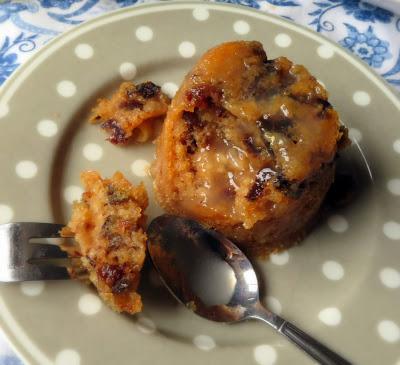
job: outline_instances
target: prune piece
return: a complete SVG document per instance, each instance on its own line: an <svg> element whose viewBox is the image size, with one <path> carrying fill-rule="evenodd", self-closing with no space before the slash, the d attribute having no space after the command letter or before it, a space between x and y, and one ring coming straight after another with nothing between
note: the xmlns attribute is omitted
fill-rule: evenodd
<svg viewBox="0 0 400 365"><path fill-rule="evenodd" d="M243 143L245 144L249 152L251 152L254 154L259 154L262 150L263 149L257 146L256 145L252 136L248 136L243 139Z"/></svg>
<svg viewBox="0 0 400 365"><path fill-rule="evenodd" d="M112 292L115 294L121 294L130 290L132 283L128 278L122 278L117 281L116 281L112 287Z"/></svg>
<svg viewBox="0 0 400 365"><path fill-rule="evenodd" d="M284 194L291 198L296 199L300 198L300 197L304 190L306 186L306 182L294 182L290 181L287 179L285 177L282 173L278 173L275 178L274 181L274 185L277 189L281 190Z"/></svg>
<svg viewBox="0 0 400 365"><path fill-rule="evenodd" d="M122 102L120 105L121 108L131 110L138 109L142 109L144 104L139 101L134 99L131 100L127 100Z"/></svg>
<svg viewBox="0 0 400 365"><path fill-rule="evenodd" d="M143 98L148 99L157 96L160 92L161 88L152 82L148 81L150 82L147 82L137 85L136 89L139 95L141 95Z"/></svg>
<svg viewBox="0 0 400 365"><path fill-rule="evenodd" d="M109 120L101 124L101 128L105 129L111 132L111 134L109 138L108 139L111 143L116 144L121 144L125 143L127 139L126 136L125 132L121 126L120 126L116 120L112 119Z"/></svg>
<svg viewBox="0 0 400 365"><path fill-rule="evenodd" d="M198 146L196 140L193 138L191 138L187 143L187 153L190 154L194 154L196 151Z"/></svg>
<svg viewBox="0 0 400 365"><path fill-rule="evenodd" d="M274 115L264 115L258 119L256 123L258 124L259 128L263 131L280 133L284 135L289 136L289 130L293 125L293 120L290 118L280 114Z"/></svg>
<svg viewBox="0 0 400 365"><path fill-rule="evenodd" d="M196 128L202 128L203 126L203 124L199 117L197 113L188 111L184 111L182 114L182 117L185 121L188 127L189 131L193 131Z"/></svg>
<svg viewBox="0 0 400 365"><path fill-rule="evenodd" d="M318 114L319 117L321 118L325 118L328 110L332 110L332 106L328 101L323 99L319 99L318 102L322 107L322 109Z"/></svg>
<svg viewBox="0 0 400 365"><path fill-rule="evenodd" d="M266 70L266 72L271 73L276 73L277 71L276 65L274 60L265 60L264 63Z"/></svg>
<svg viewBox="0 0 400 365"><path fill-rule="evenodd" d="M258 172L254 183L246 196L247 199L253 201L257 199L262 194L266 184L276 173L276 172L269 168L264 168Z"/></svg>
<svg viewBox="0 0 400 365"><path fill-rule="evenodd" d="M108 284L106 285L112 286L119 280L123 277L124 273L123 267L121 265L105 264L104 265L100 267L98 271L98 275Z"/></svg>
<svg viewBox="0 0 400 365"><path fill-rule="evenodd" d="M200 85L189 89L186 93L186 97L188 101L192 103L197 107L202 109L218 105L220 101L222 96L222 92L215 87L211 85Z"/></svg>

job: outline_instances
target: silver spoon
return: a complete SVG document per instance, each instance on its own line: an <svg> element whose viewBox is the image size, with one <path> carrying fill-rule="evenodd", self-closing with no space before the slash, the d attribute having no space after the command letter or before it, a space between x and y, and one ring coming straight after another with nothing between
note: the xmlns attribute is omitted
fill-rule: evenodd
<svg viewBox="0 0 400 365"><path fill-rule="evenodd" d="M205 229L195 221L169 215L163 215L153 220L147 229L148 239L148 249L152 260L164 283L176 298L197 314L210 320L222 322L236 322L248 319L257 319L266 323L293 342L322 365L352 365L348 361L282 318L262 306L259 300L259 291L257 278L251 263L243 253L229 240L217 232Z"/></svg>

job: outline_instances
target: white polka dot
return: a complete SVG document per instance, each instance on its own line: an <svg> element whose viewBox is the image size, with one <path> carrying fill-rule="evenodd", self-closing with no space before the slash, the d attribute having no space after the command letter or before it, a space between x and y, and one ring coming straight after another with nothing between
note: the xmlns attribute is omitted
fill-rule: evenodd
<svg viewBox="0 0 400 365"><path fill-rule="evenodd" d="M138 159L131 164L131 170L135 175L140 177L149 176L149 172L150 164L148 161L142 159Z"/></svg>
<svg viewBox="0 0 400 365"><path fill-rule="evenodd" d="M80 355L77 351L70 349L65 349L63 350L57 354L55 361L55 365L80 365L81 363Z"/></svg>
<svg viewBox="0 0 400 365"><path fill-rule="evenodd" d="M383 340L390 343L394 343L400 340L400 329L398 325L394 322L389 320L383 320L379 322L377 327L378 333Z"/></svg>
<svg viewBox="0 0 400 365"><path fill-rule="evenodd" d="M322 271L326 278L331 279L329 280L337 281L343 278L344 274L344 270L342 265L339 263L335 261L327 261L323 263L322 267Z"/></svg>
<svg viewBox="0 0 400 365"><path fill-rule="evenodd" d="M39 134L45 137L51 137L55 135L58 131L58 127L56 123L55 122L51 120L45 119L46 120L41 120L37 125L37 130Z"/></svg>
<svg viewBox="0 0 400 365"><path fill-rule="evenodd" d="M191 42L187 41L181 42L178 48L180 55L185 58L192 58L196 51L195 45Z"/></svg>
<svg viewBox="0 0 400 365"><path fill-rule="evenodd" d="M367 92L363 91L356 91L353 95L353 99L354 103L360 106L365 106L369 105L371 101L371 97L370 96Z"/></svg>
<svg viewBox="0 0 400 365"><path fill-rule="evenodd" d="M162 92L163 92L171 98L173 98L175 95L178 89L178 87L175 83L171 82L167 82L163 84L161 90L162 88Z"/></svg>
<svg viewBox="0 0 400 365"><path fill-rule="evenodd" d="M341 321L341 317L342 319L341 313L339 309L334 307L330 307L324 309L319 312L318 317L320 321L329 326L337 326Z"/></svg>
<svg viewBox="0 0 400 365"><path fill-rule="evenodd" d="M28 160L24 160L17 163L15 170L17 175L22 178L27 179L33 178L37 173L38 169L37 165L33 162Z"/></svg>
<svg viewBox="0 0 400 365"><path fill-rule="evenodd" d="M136 29L136 36L140 41L145 42L150 41L153 37L153 31L150 27L146 26L141 26Z"/></svg>
<svg viewBox="0 0 400 365"><path fill-rule="evenodd" d="M396 139L398 140L394 141L393 146L394 151L398 153L399 155L400 153L400 139Z"/></svg>
<svg viewBox="0 0 400 365"><path fill-rule="evenodd" d="M80 44L75 47L75 53L78 58L86 60L87 59L91 59L89 58L93 57L94 52L93 47L88 44Z"/></svg>
<svg viewBox="0 0 400 365"><path fill-rule="evenodd" d="M266 307L276 314L280 314L282 310L282 306L280 302L277 298L270 296L269 295L266 299Z"/></svg>
<svg viewBox="0 0 400 365"><path fill-rule="evenodd" d="M270 259L273 264L280 265L285 265L289 260L289 254L287 251L283 251L283 252L272 254L270 255Z"/></svg>
<svg viewBox="0 0 400 365"><path fill-rule="evenodd" d="M286 48L290 46L292 42L292 40L290 36L284 33L280 33L282 34L278 34L275 38L275 44L282 48Z"/></svg>
<svg viewBox="0 0 400 365"><path fill-rule="evenodd" d="M102 147L97 144L93 143L87 143L83 148L83 153L84 157L90 161L97 161L101 159L103 155L103 151Z"/></svg>
<svg viewBox="0 0 400 365"><path fill-rule="evenodd" d="M396 195L400 195L400 179L399 179L395 178L397 179L392 179L388 181L387 186L388 190L393 194Z"/></svg>
<svg viewBox="0 0 400 365"><path fill-rule="evenodd" d="M204 21L208 19L209 17L209 12L206 7L202 6L199 6L195 8L192 13L194 18L199 21Z"/></svg>
<svg viewBox="0 0 400 365"><path fill-rule="evenodd" d="M119 68L119 72L121 76L124 80L131 80L135 77L137 73L137 69L135 65L133 63L127 62L125 62L121 64Z"/></svg>
<svg viewBox="0 0 400 365"><path fill-rule="evenodd" d="M213 338L209 336L205 335L197 335L193 340L194 345L198 348L205 351L209 351L216 347L216 344Z"/></svg>
<svg viewBox="0 0 400 365"><path fill-rule="evenodd" d="M22 293L28 296L36 296L40 295L43 291L45 286L45 282L41 281L28 281L26 282L22 282L20 286Z"/></svg>
<svg viewBox="0 0 400 365"><path fill-rule="evenodd" d="M155 332L156 330L156 326L154 322L150 319L141 315L140 315L137 320L136 326L141 332L147 334L151 334Z"/></svg>
<svg viewBox="0 0 400 365"><path fill-rule="evenodd" d="M268 345L259 345L254 348L254 353L253 351L254 358L257 364L262 365L271 365L275 364L278 356L276 351L272 346Z"/></svg>
<svg viewBox="0 0 400 365"><path fill-rule="evenodd" d="M83 314L88 315L93 315L99 312L102 306L102 304L98 296L93 294L88 293L90 294L84 294L84 295L80 297L78 304L79 309Z"/></svg>
<svg viewBox="0 0 400 365"><path fill-rule="evenodd" d="M338 233L343 233L348 230L349 225L345 217L344 217L340 215L331 215L333 216L329 217L327 222L330 229L335 232Z"/></svg>
<svg viewBox="0 0 400 365"><path fill-rule="evenodd" d="M382 269L379 274L380 279L383 284L384 285L389 288L394 289L395 289L400 287L400 272L392 268L387 267L387 268Z"/></svg>
<svg viewBox="0 0 400 365"><path fill-rule="evenodd" d="M362 135L361 131L355 128L350 128L349 131L349 135L350 139L356 142L356 143L360 143L362 139Z"/></svg>
<svg viewBox="0 0 400 365"><path fill-rule="evenodd" d="M68 98L73 96L76 92L76 88L75 84L71 81L67 80L63 80L57 84L57 92L62 96Z"/></svg>
<svg viewBox="0 0 400 365"><path fill-rule="evenodd" d="M8 105L0 102L0 119L4 117L9 113L9 109Z"/></svg>
<svg viewBox="0 0 400 365"><path fill-rule="evenodd" d="M0 204L0 224L2 224L9 223L12 219L14 215L14 213L13 209L9 206L4 204Z"/></svg>
<svg viewBox="0 0 400 365"><path fill-rule="evenodd" d="M237 20L233 25L233 28L236 33L242 35L249 33L250 29L250 25L245 21L241 20Z"/></svg>
<svg viewBox="0 0 400 365"><path fill-rule="evenodd" d="M400 224L396 222L392 221L388 221L390 222L386 222L383 226L383 231L384 233L389 239L394 240L400 240Z"/></svg>
<svg viewBox="0 0 400 365"><path fill-rule="evenodd" d="M81 187L72 185L65 188L64 193L64 198L67 202L71 204L75 201L76 201L80 200L83 190Z"/></svg>
<svg viewBox="0 0 400 365"><path fill-rule="evenodd" d="M318 47L317 52L320 57L326 59L332 58L334 54L334 50L332 46L328 44L323 44Z"/></svg>

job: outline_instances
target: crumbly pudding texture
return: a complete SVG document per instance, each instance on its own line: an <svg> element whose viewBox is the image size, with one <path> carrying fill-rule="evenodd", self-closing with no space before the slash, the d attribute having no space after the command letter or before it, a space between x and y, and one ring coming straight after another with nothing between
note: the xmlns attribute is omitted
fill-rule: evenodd
<svg viewBox="0 0 400 365"><path fill-rule="evenodd" d="M88 272L90 282L96 287L100 295L111 308L118 312L126 312L131 314L142 311L142 303L140 295L136 292L140 278L140 272L144 263L146 248L146 236L144 227L146 220L144 212L148 204L148 198L143 184L135 187L119 172L115 173L110 179L102 179L99 173L92 171L82 173L81 178L85 190L80 201L74 203L72 216L70 222L61 232L63 237L73 237L76 245L63 247L70 255L80 257L80 267ZM71 272L72 276L79 271L73 268Z"/></svg>
<svg viewBox="0 0 400 365"><path fill-rule="evenodd" d="M187 76L173 100L157 142L157 158L152 169L157 200L170 213L190 217L218 230L234 240L248 253L254 255L264 255L281 250L301 240L314 219L320 205L333 180L334 174L334 159L338 150L347 144L347 130L340 125L337 113L329 102L326 90L303 66L294 64L285 57L269 60L260 43L240 41L221 44L205 53Z"/></svg>
<svg viewBox="0 0 400 365"><path fill-rule="evenodd" d="M114 144L126 144L129 142L145 142L155 137L158 128L167 111L170 100L165 94L161 92L161 87L149 81L136 85L131 82L126 82L122 83L117 91L112 95L110 99L99 99L97 104L93 110L90 119L90 123L99 124L109 135L108 140Z"/></svg>

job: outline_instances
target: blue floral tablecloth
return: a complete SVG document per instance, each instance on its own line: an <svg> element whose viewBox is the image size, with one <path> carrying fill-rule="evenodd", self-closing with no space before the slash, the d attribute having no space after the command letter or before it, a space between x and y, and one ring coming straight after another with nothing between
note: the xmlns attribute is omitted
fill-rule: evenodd
<svg viewBox="0 0 400 365"><path fill-rule="evenodd" d="M392 85L400 90L400 18L392 12L359 0L222 0L222 2L237 3L282 16L309 27L331 38L356 54L379 73ZM118 8L146 2L145 0L36 0L26 1L0 0L0 86L10 76L15 69L51 39L66 30L86 20L98 15ZM385 3L385 0L378 1L374 3Z"/></svg>
<svg viewBox="0 0 400 365"><path fill-rule="evenodd" d="M392 12L359 0L219 0L223 2L240 4L279 15L315 30L334 40L354 53L386 79L394 87L400 90L400 17ZM123 7L154 1L138 0L28 0L24 1L0 0L0 87L14 71L20 65L51 39L64 31L98 15ZM0 365L22 365L21 361L16 357L0 332ZM384 5L385 1L375 1Z"/></svg>

